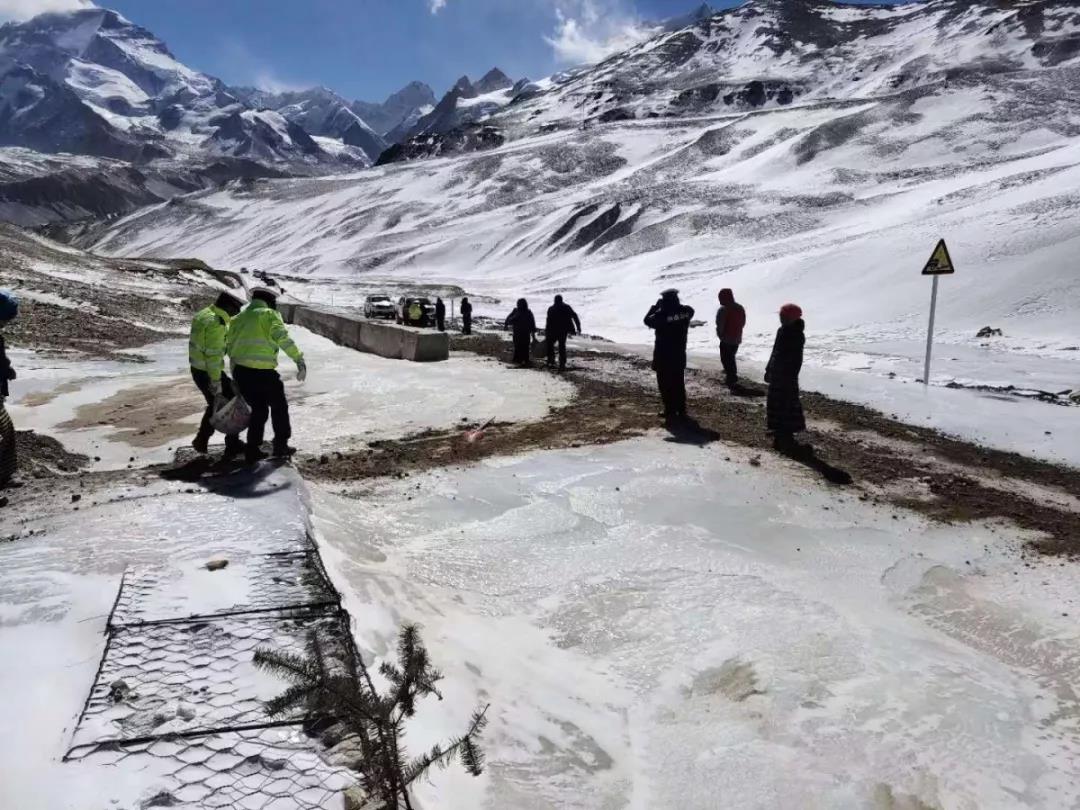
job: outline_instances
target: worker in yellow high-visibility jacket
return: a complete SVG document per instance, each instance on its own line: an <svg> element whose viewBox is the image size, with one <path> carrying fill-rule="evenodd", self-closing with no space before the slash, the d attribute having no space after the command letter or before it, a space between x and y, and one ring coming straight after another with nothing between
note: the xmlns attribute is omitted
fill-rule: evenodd
<svg viewBox="0 0 1080 810"><path fill-rule="evenodd" d="M251 409L251 418L247 435L246 457L251 464L267 456L261 449L267 418L271 419L274 432L273 457L287 458L297 451L288 444L291 434L288 405L282 381L276 369L279 351L283 351L298 365L297 379L302 382L306 377L307 370L303 355L289 335L281 316L276 309L277 291L268 287L256 287L251 292L251 303L232 320L227 337L227 350L234 379L240 393Z"/></svg>
<svg viewBox="0 0 1080 810"><path fill-rule="evenodd" d="M189 361L193 380L206 400L206 409L192 446L200 454L207 454L209 440L214 432L211 422L211 417L216 407L233 398L234 394L232 382L224 372L224 363L227 333L231 319L239 313L243 305L242 301L227 292L222 292L214 303L198 312L192 320L189 343ZM225 461L243 452L244 446L238 435L227 435L225 442Z"/></svg>

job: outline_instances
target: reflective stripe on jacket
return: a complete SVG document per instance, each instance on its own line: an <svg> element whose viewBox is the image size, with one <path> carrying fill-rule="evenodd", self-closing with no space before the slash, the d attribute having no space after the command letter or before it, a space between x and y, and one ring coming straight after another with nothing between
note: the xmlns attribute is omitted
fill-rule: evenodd
<svg viewBox="0 0 1080 810"><path fill-rule="evenodd" d="M231 321L227 339L227 352L233 365L256 369L276 369L279 350L284 352L296 363L302 362L303 355L290 337L279 312L269 307L266 302L256 299Z"/></svg>
<svg viewBox="0 0 1080 810"><path fill-rule="evenodd" d="M192 368L206 372L213 381L219 380L223 371L226 340L230 317L226 312L215 305L211 305L199 311L192 321L189 343L189 361Z"/></svg>

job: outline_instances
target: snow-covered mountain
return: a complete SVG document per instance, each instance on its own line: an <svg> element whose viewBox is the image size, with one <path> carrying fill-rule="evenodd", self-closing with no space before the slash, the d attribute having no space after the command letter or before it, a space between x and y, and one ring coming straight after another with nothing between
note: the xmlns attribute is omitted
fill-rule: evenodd
<svg viewBox="0 0 1080 810"><path fill-rule="evenodd" d="M231 92L251 106L262 109L272 109L279 113L287 120L301 127L314 137L335 140L355 150L357 160L370 165L376 161L389 144L377 133L353 110L351 104L342 97L325 87L317 87L305 90L274 93L253 88L233 88Z"/></svg>
<svg viewBox="0 0 1080 810"><path fill-rule="evenodd" d="M276 112L254 110L234 96L220 81L185 66L151 33L109 9L89 8L70 12L41 14L24 23L10 23L0 28L0 143L48 152L70 152L139 161L161 158L239 157L279 164L318 165L332 160L304 130Z"/></svg>
<svg viewBox="0 0 1080 810"><path fill-rule="evenodd" d="M392 94L382 103L356 101L351 105L353 110L374 130L390 142L398 140L416 124L417 120L428 113L434 108L436 101L434 93L429 86L421 82L414 81Z"/></svg>
<svg viewBox="0 0 1080 810"><path fill-rule="evenodd" d="M429 113L420 117L410 129L399 133L398 142L410 137L445 134L471 123L483 121L508 106L519 90L527 84L527 79L517 84L497 68L493 68L474 84L468 76L462 76Z"/></svg>
<svg viewBox="0 0 1080 810"><path fill-rule="evenodd" d="M739 7L698 19L683 29L662 34L590 68L569 73L519 112L535 126L579 122L584 118L662 118L783 106L799 101L879 97L905 90L980 77L1073 65L1080 59L1080 6L1073 0L1025 0L1016 3L991 0L932 0L888 6L855 6L822 0L750 0Z"/></svg>
<svg viewBox="0 0 1080 810"><path fill-rule="evenodd" d="M1066 303L1080 298L1074 256L1080 240L1080 0L1038 0L1014 4L943 0L892 8L783 0L755 0L679 31L664 34L594 66L547 80L486 119L491 150L383 167L344 182L326 180L260 181L250 188L197 195L126 218L97 236L93 247L110 253L195 254L218 264L272 267L279 273L346 280L360 274L461 284L471 291L504 298L568 291L596 334L640 340L640 318L661 287L675 285L705 313L713 306L718 286L736 287L750 314L749 354L766 347L779 303L795 299L808 313L814 353L829 363L874 350L914 359L924 332L927 289L919 271L938 238L946 237L961 271L948 279L939 314L944 341L970 345L978 328L993 323L1011 336L1002 351L1075 357L1075 316ZM707 330L694 331L700 346L712 345Z"/></svg>

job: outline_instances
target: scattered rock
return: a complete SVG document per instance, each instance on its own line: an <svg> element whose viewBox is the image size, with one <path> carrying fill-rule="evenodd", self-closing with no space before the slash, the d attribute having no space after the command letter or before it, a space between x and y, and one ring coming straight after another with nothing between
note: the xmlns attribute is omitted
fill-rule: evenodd
<svg viewBox="0 0 1080 810"><path fill-rule="evenodd" d="M161 791L143 802L140 806L143 810L156 807L170 807L179 805L179 801L172 794L167 791Z"/></svg>
<svg viewBox="0 0 1080 810"><path fill-rule="evenodd" d="M176 715L182 719L189 721L193 720L196 714L194 707L188 704L182 702L178 704L176 711Z"/></svg>
<svg viewBox="0 0 1080 810"><path fill-rule="evenodd" d="M348 788L343 792L344 810L364 810L367 804L367 796L359 786L353 786Z"/></svg>
<svg viewBox="0 0 1080 810"><path fill-rule="evenodd" d="M210 560L205 566L206 570L213 572L226 568L229 563L227 559Z"/></svg>
<svg viewBox="0 0 1080 810"><path fill-rule="evenodd" d="M120 703L127 699L131 692L130 688L124 680L120 679L110 684L109 698L114 703Z"/></svg>
<svg viewBox="0 0 1080 810"><path fill-rule="evenodd" d="M979 330L976 336L978 338L984 338L1002 336L1003 334L1002 329L993 328L989 326L986 326Z"/></svg>
<svg viewBox="0 0 1080 810"><path fill-rule="evenodd" d="M755 455L749 459L749 465L756 467L761 467L761 459L760 455Z"/></svg>
<svg viewBox="0 0 1080 810"><path fill-rule="evenodd" d="M76 493L71 495L71 502L74 503L80 501L82 497L81 494Z"/></svg>

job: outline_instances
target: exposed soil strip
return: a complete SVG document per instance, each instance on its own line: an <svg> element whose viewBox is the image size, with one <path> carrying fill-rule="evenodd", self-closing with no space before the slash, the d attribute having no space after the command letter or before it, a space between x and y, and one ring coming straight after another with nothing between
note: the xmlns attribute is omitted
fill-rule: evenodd
<svg viewBox="0 0 1080 810"><path fill-rule="evenodd" d="M57 426L64 430L78 430L96 427L113 428L109 439L123 442L136 447L158 447L170 441L187 437L194 433L192 418L200 413L205 406L203 399L192 385L184 385L185 379L179 378L159 383L151 383L123 389L100 401L81 405L77 409L74 418Z"/></svg>
<svg viewBox="0 0 1080 810"><path fill-rule="evenodd" d="M867 407L837 400L815 393L803 393L814 452L792 457L833 483L844 482L849 474L861 498L891 503L942 522L1005 520L1043 535L1029 546L1044 554L1080 556L1080 512L1068 509L1069 500L1080 497L1080 471L950 438L931 429L906 424ZM398 440L374 442L364 450L300 459L302 473L316 479L341 482L407 474L431 468L473 463L484 458L515 454L536 449L558 449L610 443L639 436L661 427L653 375L646 360L617 354L592 352L575 357L566 376L577 388L576 398L541 421L516 424L492 423L478 440L469 442L465 434L477 424L444 431L428 431ZM772 453L771 441L764 431L764 386L749 383L735 396L713 374L692 369L687 375L690 406L697 425L672 432L674 441L703 445L717 440ZM455 340L454 349L508 360L508 345L496 334ZM1039 488L1065 493L1073 498L1039 498ZM550 373L541 369L517 373Z"/></svg>

